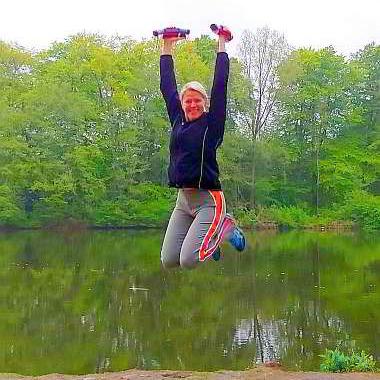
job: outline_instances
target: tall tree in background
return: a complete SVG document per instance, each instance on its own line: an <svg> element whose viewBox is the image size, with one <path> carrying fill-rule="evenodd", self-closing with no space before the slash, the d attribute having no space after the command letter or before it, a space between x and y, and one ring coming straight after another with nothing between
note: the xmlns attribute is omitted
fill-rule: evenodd
<svg viewBox="0 0 380 380"><path fill-rule="evenodd" d="M12 46L4 42L0 41L0 156L0 220L6 223L11 222L15 222L24 223L23 214L25 207L27 209L28 193L24 185L32 168L31 156L28 151L29 147L28 139L22 126L27 119L25 112L26 103L25 99L25 95L29 90L31 86L31 67L33 59L31 54L22 48L17 46Z"/></svg>
<svg viewBox="0 0 380 380"><path fill-rule="evenodd" d="M363 141L368 147L368 151L369 155L372 159L372 167L374 170L374 180L367 189L377 195L380 195L380 45L376 45L374 42L366 46L356 54L354 56L350 64L358 67L363 70L354 93L355 102L362 110L362 118L361 122L363 125L365 133L360 134L364 137Z"/></svg>
<svg viewBox="0 0 380 380"><path fill-rule="evenodd" d="M240 61L242 65L244 74L249 81L248 91L246 103L239 116L236 121L241 124L244 129L249 136L251 143L252 168L251 175L251 195L250 199L251 207L256 207L256 144L266 126L270 124L278 97L279 82L277 72L277 68L288 55L290 51L290 47L283 35L266 27L258 29L255 34L247 29L243 32L241 41L238 48Z"/></svg>
<svg viewBox="0 0 380 380"><path fill-rule="evenodd" d="M326 48L318 51L311 49L302 49L295 51L281 69L282 75L281 104L281 135L288 146L295 151L298 157L293 179L298 183L300 188L305 188L306 199L304 200L313 204L318 214L321 203L321 183L326 180L321 169L321 159L327 157L324 148L326 144L343 137L354 123L360 112L352 100L352 93L359 74L355 68L349 66L343 57L336 54L332 48ZM346 177L342 172L342 178Z"/></svg>

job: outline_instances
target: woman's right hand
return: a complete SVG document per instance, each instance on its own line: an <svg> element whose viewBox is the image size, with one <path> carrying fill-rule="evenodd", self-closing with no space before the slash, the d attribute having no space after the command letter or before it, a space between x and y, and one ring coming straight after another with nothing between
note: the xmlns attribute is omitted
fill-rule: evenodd
<svg viewBox="0 0 380 380"><path fill-rule="evenodd" d="M187 38L185 37L168 37L170 38L165 38L163 39L162 52L163 55L171 55L172 53L173 46L179 41Z"/></svg>

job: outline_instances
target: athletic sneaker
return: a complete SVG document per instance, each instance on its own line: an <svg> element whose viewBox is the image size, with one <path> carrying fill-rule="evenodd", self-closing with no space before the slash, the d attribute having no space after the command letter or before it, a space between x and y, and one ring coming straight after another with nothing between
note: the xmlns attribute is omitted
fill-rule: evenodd
<svg viewBox="0 0 380 380"><path fill-rule="evenodd" d="M219 246L218 246L212 255L213 260L215 261L219 261L221 257L221 250Z"/></svg>
<svg viewBox="0 0 380 380"><path fill-rule="evenodd" d="M231 233L231 235L228 240L235 249L239 251L243 251L246 245L245 237L243 231L239 228L236 225Z"/></svg>

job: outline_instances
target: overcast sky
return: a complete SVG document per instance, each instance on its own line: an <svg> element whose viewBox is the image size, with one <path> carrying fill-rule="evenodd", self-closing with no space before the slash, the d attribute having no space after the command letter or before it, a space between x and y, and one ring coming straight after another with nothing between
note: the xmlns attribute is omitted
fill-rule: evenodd
<svg viewBox="0 0 380 380"><path fill-rule="evenodd" d="M240 35L244 29L254 30L265 25L284 34L290 44L296 47L310 47L319 48L331 45L340 53L347 55L356 51L373 41L380 44L380 0L261 0L82 0L2 0L0 11L0 39L9 42L14 42L27 48L40 50L47 47L54 41L62 41L69 36L80 32L99 33L109 36L113 35L128 36L138 39L152 38L152 30L172 25L191 29L191 39L203 34L212 34L208 26L212 23L228 25L236 37L230 49L233 54Z"/></svg>

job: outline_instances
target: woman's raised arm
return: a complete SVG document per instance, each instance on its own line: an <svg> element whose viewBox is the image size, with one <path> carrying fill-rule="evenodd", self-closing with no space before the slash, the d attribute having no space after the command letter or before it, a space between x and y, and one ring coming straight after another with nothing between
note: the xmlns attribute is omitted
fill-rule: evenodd
<svg viewBox="0 0 380 380"><path fill-rule="evenodd" d="M214 73L214 78L211 93L209 115L209 121L213 135L216 137L220 144L223 138L226 115L227 95L227 86L229 74L229 59L225 49L226 38L222 35L218 35L218 50Z"/></svg>
<svg viewBox="0 0 380 380"><path fill-rule="evenodd" d="M174 125L175 121L181 114L181 106L179 97L177 87L174 70L174 64L172 55L174 46L177 41L182 39L185 37L173 37L164 39L161 50L160 65L160 89L165 101L168 114L172 126Z"/></svg>

